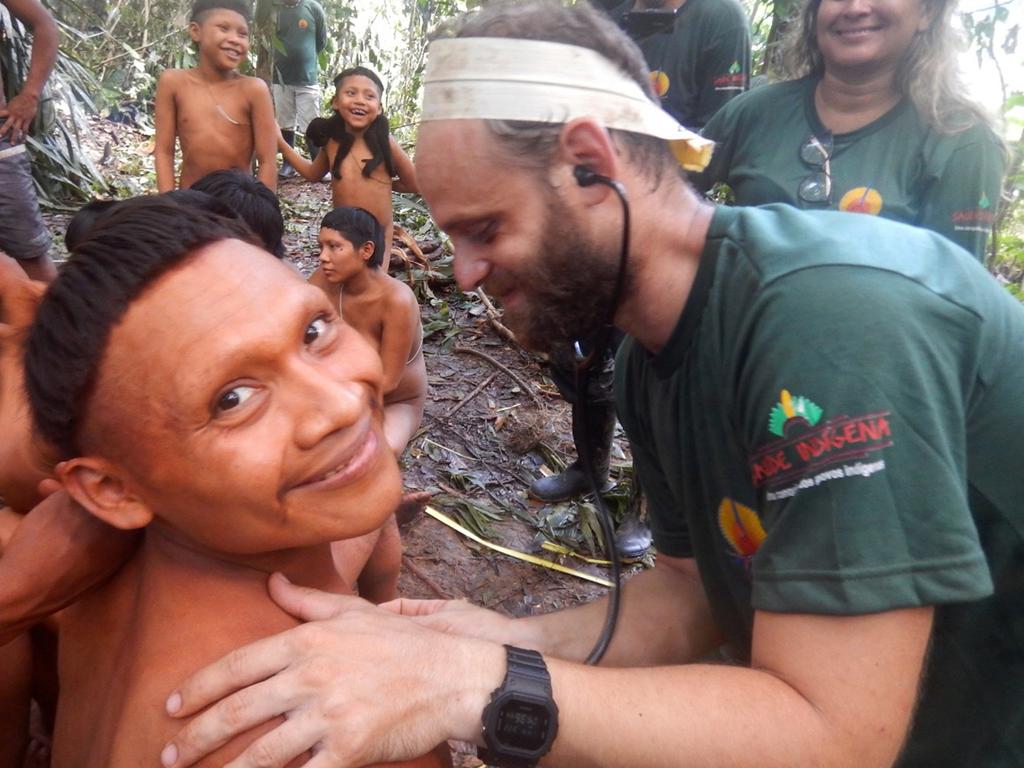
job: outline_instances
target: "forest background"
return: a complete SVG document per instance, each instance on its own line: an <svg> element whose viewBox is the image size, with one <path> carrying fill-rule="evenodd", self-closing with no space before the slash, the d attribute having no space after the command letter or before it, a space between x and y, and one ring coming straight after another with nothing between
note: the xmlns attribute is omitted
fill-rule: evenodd
<svg viewBox="0 0 1024 768"><path fill-rule="evenodd" d="M152 132L152 103L157 77L165 68L193 66L195 54L185 31L190 0L44 0L61 27L60 59L50 82L50 92L29 143L34 154L38 191L45 207L71 209L92 198L134 195L154 189L152 163L147 156L139 159L137 171L110 181L82 147L82 133L88 131L87 115L99 115ZM330 35L320 63L325 82L333 72L359 62L380 72L388 86L384 101L394 133L405 146L414 144L427 36L440 22L479 4L474 0L319 0L327 15ZM1024 298L1024 183L1022 133L1024 126L1024 68L1018 43L1024 0L963 0L957 12L967 46L963 62L974 71L974 86L988 107L1001 115L1011 156L989 264L1013 292ZM800 0L741 0L748 11L753 30L755 75L771 78L777 73L779 43L800 5ZM281 46L274 34L274 0L256 0L251 57L246 69L267 79L274 53ZM28 68L30 37L15 24L9 36L0 40L0 61L9 98L16 91ZM423 230L425 211L412 200L398 206L399 221L405 215L415 218L411 231Z"/></svg>

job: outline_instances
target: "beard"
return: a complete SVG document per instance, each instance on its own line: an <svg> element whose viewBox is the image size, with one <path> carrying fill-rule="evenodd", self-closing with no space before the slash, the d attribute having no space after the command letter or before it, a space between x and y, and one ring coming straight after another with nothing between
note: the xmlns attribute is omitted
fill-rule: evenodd
<svg viewBox="0 0 1024 768"><path fill-rule="evenodd" d="M587 239L578 222L566 204L552 194L549 198L537 253L530 267L516 272L515 280L524 290L524 301L505 312L505 320L524 346L539 352L549 352L574 340L588 338L607 322L613 309L619 261L611 251L618 248L616 244L603 248Z"/></svg>

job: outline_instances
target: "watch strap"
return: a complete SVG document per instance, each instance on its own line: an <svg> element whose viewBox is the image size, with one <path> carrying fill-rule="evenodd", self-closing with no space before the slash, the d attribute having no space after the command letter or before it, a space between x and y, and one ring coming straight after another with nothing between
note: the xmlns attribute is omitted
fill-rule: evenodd
<svg viewBox="0 0 1024 768"><path fill-rule="evenodd" d="M537 651L506 645L507 670L502 685L491 694L492 703L501 695L508 692L525 694L534 696L541 694L550 701L552 696L550 675L542 655ZM489 766L500 766L500 768L534 768L540 756L534 759L516 758L485 747L478 747L477 752L478 758ZM557 732L557 708L551 700L551 705L555 713L555 732ZM554 738L553 732L549 738Z"/></svg>

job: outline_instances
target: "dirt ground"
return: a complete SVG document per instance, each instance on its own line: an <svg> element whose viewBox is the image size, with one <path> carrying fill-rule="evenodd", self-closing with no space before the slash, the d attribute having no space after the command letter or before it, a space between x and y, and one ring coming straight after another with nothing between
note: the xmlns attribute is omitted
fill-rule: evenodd
<svg viewBox="0 0 1024 768"><path fill-rule="evenodd" d="M430 268L407 268L393 258L392 275L410 282L421 299L422 319L426 334L424 349L430 392L421 429L402 458L406 490L434 493L430 505L499 545L534 554L598 576L607 576L605 568L540 550L542 539L555 539L579 550L593 549L593 511L581 504L542 505L527 499L526 488L539 474L554 472L573 459L569 410L545 375L540 360L500 334L500 314L492 314L478 296L462 294L450 279L451 249L415 204L398 203L396 220L407 226L429 258ZM586 602L606 592L605 587L493 552L427 515L419 514L403 527L404 558L399 590L402 596L420 598L459 598L518 617ZM87 146L113 185L113 196L126 196L128 189L154 189L145 133L124 126L92 118ZM288 258L307 276L316 266L316 232L330 201L328 184L289 180L278 189L286 221ZM613 499L620 511L630 500L631 466L625 439L617 432L613 454L613 476L621 481ZM56 240L61 240L70 213L50 211L45 214ZM456 766L478 765L469 749L455 745ZM626 569L634 573L642 564Z"/></svg>

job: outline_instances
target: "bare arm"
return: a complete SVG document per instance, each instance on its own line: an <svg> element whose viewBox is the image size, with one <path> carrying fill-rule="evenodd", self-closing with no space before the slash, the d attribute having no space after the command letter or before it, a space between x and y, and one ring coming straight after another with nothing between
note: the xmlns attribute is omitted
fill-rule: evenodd
<svg viewBox="0 0 1024 768"><path fill-rule="evenodd" d="M678 766L683 755L687 766L758 766L824 765L838 767L891 766L908 729L929 636L933 610L927 607L850 617L758 613L755 620L751 667L684 665L637 668L593 668L549 658L554 696L560 710L560 728L548 764L563 766ZM499 644L435 632L367 607L362 601L291 587L275 576L270 593L287 611L314 622L243 648L192 677L170 703L174 714L188 715L223 697L178 735L169 765L188 765L234 731L284 712L303 718L308 706L318 713L315 722L252 748L275 765L314 742L329 764L354 765L405 758L425 751L440 736L481 742L480 715L489 695L504 677L504 657ZM648 627L670 617L662 614L648 620ZM399 690L405 695L381 697L378 692ZM248 754L238 765L260 765ZM238 686L249 684L254 687L229 696Z"/></svg>
<svg viewBox="0 0 1024 768"><path fill-rule="evenodd" d="M418 185L414 166L410 158L393 137L390 138L392 159L397 177L393 184L393 190L400 192L419 193Z"/></svg>
<svg viewBox="0 0 1024 768"><path fill-rule="evenodd" d="M560 707L560 729L549 762L561 766L676 766L684 754L687 766L756 766L764 768L804 765L856 768L892 766L903 743L913 710L932 620L932 608L916 608L866 616L842 617L758 613L755 619L752 667L693 665L644 669L597 670L557 661L551 662L554 696ZM614 701L614 715L607 704Z"/></svg>
<svg viewBox="0 0 1024 768"><path fill-rule="evenodd" d="M312 161L308 160L300 154L292 147L285 142L278 129L277 146L285 159L304 178L310 181L319 181L329 169L326 149L321 148L317 155Z"/></svg>
<svg viewBox="0 0 1024 768"><path fill-rule="evenodd" d="M161 193L173 190L176 185L174 170L174 158L176 138L176 99L175 94L177 73L172 70L166 70L161 75L158 81L155 99L155 121L154 158L157 186L157 191Z"/></svg>
<svg viewBox="0 0 1024 768"><path fill-rule="evenodd" d="M389 394L394 392L405 373L406 363L414 346L416 335L419 329L419 307L414 294L406 285L389 277L388 282L389 291L387 305L384 310L383 327L380 350L384 376L382 390L386 403Z"/></svg>
<svg viewBox="0 0 1024 768"><path fill-rule="evenodd" d="M258 169L257 174L260 181L272 191L276 191L277 179L276 142L279 132L274 115L273 105L269 90L264 82L257 78L250 78L248 82L251 95L250 100L254 141L254 151Z"/></svg>
<svg viewBox="0 0 1024 768"><path fill-rule="evenodd" d="M58 35L56 23L51 15L38 0L3 0L5 4L14 16L32 30L33 38L30 68L22 89L6 106L0 107L0 117L4 120L0 127L0 137L9 136L12 143L20 142L27 133L38 109L39 98L56 60L58 49Z"/></svg>
<svg viewBox="0 0 1024 768"><path fill-rule="evenodd" d="M59 491L46 498L22 519L0 557L0 645L7 642L38 621L68 605L104 581L117 570L134 550L139 540L136 534L115 529L98 520L74 503L66 493Z"/></svg>

